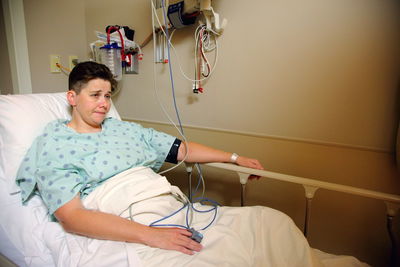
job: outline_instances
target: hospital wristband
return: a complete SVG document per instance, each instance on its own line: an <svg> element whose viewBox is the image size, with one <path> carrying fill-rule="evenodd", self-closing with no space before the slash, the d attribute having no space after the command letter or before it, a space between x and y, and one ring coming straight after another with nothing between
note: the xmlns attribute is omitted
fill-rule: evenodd
<svg viewBox="0 0 400 267"><path fill-rule="evenodd" d="M230 162L235 163L236 163L239 156L237 155L239 154L233 153L232 154L230 158Z"/></svg>

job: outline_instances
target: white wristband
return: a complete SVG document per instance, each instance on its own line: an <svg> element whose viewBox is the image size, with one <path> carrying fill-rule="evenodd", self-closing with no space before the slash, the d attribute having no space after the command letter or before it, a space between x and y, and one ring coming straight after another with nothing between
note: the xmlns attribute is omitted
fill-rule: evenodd
<svg viewBox="0 0 400 267"><path fill-rule="evenodd" d="M232 154L230 158L230 162L235 163L236 163L239 156L237 155L239 154L233 153Z"/></svg>

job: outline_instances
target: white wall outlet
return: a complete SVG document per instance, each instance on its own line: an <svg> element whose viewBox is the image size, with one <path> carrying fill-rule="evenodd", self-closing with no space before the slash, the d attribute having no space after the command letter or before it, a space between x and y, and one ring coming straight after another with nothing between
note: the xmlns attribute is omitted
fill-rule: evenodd
<svg viewBox="0 0 400 267"><path fill-rule="evenodd" d="M60 73L61 71L61 70L57 65L57 64L61 64L61 56L59 55L50 55L50 72L53 73Z"/></svg>

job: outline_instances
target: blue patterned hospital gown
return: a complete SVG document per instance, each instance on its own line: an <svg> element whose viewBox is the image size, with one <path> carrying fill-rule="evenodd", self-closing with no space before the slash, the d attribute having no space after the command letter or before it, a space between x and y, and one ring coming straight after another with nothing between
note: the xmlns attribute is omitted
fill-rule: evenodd
<svg viewBox="0 0 400 267"><path fill-rule="evenodd" d="M101 132L91 133L78 133L66 126L69 120L59 120L49 123L46 127L43 134L38 137L33 143L22 162L17 175L17 183L21 189L21 195L23 203L27 202L34 192L38 191L48 208L51 215L60 207L72 199L80 192L82 197L90 193L97 186L109 178L127 169L138 166L146 166L158 171L165 159L174 141L175 137L154 130L150 128L146 128L134 123L121 121L111 118L106 118L103 123Z"/></svg>

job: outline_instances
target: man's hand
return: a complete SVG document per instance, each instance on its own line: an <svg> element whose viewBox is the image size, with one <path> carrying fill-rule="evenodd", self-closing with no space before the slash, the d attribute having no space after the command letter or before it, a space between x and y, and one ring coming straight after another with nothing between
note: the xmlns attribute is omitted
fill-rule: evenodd
<svg viewBox="0 0 400 267"><path fill-rule="evenodd" d="M192 233L187 230L178 228L166 228L150 227L149 232L146 238L145 244L149 246L169 250L175 250L189 255L193 255L195 251L199 252L202 248L202 245L198 243L190 238Z"/></svg>
<svg viewBox="0 0 400 267"><path fill-rule="evenodd" d="M245 167L262 170L264 170L264 169L260 162L256 159L249 158L241 156L240 155L237 159L236 164L240 166ZM254 175L250 175L249 179L251 180L254 179L259 179L260 177L261 176Z"/></svg>

